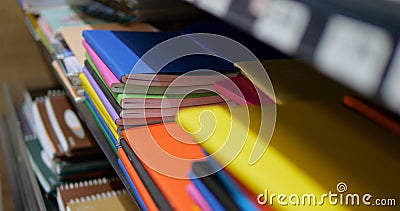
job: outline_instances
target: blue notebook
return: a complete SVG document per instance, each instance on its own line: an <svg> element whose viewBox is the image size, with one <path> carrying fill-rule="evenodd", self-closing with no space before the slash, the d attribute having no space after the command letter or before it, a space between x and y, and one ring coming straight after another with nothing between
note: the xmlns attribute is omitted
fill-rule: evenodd
<svg viewBox="0 0 400 211"><path fill-rule="evenodd" d="M221 167L218 163L208 152L203 149L203 153L207 158L207 162L211 168L212 168L220 182L222 183L226 190L231 196L242 210L247 211L259 210L259 209L255 203L251 200L250 200L239 186L224 169L221 169Z"/></svg>
<svg viewBox="0 0 400 211"><path fill-rule="evenodd" d="M207 201L211 207L215 210L225 211L226 210L221 204L215 197L202 181L199 179L194 179L198 177L197 176L192 170L190 173L190 178L194 178L192 179L191 179L193 183L198 190L203 196Z"/></svg>
<svg viewBox="0 0 400 211"><path fill-rule="evenodd" d="M118 163L121 169L129 183L135 195L136 200L140 207L143 211L147 211L148 210L137 189L129 175L125 167L120 159L118 159Z"/></svg>
<svg viewBox="0 0 400 211"><path fill-rule="evenodd" d="M221 183L222 183L226 190L231 196L242 210L246 211L250 211L259 210L259 208L243 193L241 189L226 171L222 169L215 173ZM218 163L210 156L207 161L212 168L216 169L220 169L220 167Z"/></svg>
<svg viewBox="0 0 400 211"><path fill-rule="evenodd" d="M162 42L182 34L178 32L140 32L120 31L98 30L88 30L83 32L83 36L86 41L99 56L114 74L121 81L124 76L138 74L153 74L157 73L164 74L180 74L199 69L209 69L223 73L238 72L238 69L233 64L219 57L197 54L181 57L177 59L173 58L170 62L165 65L162 61L170 56L168 49L163 53L157 50L158 55L141 63L140 68L136 68L132 71L134 66L145 53L153 47ZM210 52L201 46L196 42L189 39L185 39L185 46L192 46L200 51L206 52ZM179 45L178 50L183 50Z"/></svg>

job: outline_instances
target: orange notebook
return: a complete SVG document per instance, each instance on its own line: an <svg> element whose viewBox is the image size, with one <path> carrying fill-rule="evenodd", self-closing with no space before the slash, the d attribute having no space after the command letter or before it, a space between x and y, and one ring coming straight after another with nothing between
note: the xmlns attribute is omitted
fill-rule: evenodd
<svg viewBox="0 0 400 211"><path fill-rule="evenodd" d="M124 130L123 135L134 152L137 155L152 178L159 187L171 205L176 210L196 210L197 205L187 193L186 188L190 184L189 175L193 161L205 161L204 156L202 152L202 148L182 129L174 122L152 125Z"/></svg>
<svg viewBox="0 0 400 211"><path fill-rule="evenodd" d="M389 114L386 113L377 107L367 103L367 102L354 96L350 95L345 95L343 99L343 103L350 108L356 111L375 122L383 126L397 134L400 135L400 123L394 117Z"/></svg>
<svg viewBox="0 0 400 211"><path fill-rule="evenodd" d="M125 152L122 148L118 148L118 156L119 156L127 171L130 177L137 189L142 199L146 205L149 211L150 210L156 210L158 209L147 189L146 186L145 186L137 173L130 162Z"/></svg>

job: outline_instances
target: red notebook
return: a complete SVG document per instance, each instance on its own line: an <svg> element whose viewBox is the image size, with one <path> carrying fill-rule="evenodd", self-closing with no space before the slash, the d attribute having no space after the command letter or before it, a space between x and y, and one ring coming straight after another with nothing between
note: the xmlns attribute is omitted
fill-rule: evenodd
<svg viewBox="0 0 400 211"><path fill-rule="evenodd" d="M125 152L122 148L118 148L118 154L130 177L138 191L142 199L146 205L149 211L150 210L156 210L158 209L147 189L146 186L145 186L137 173L130 162Z"/></svg>
<svg viewBox="0 0 400 211"><path fill-rule="evenodd" d="M204 155L200 146L182 129L174 122L152 125L128 129L123 131L123 135L134 152L137 155L152 178L159 187L171 205L176 210L192 210L197 209L197 205L188 194L186 190L191 183L189 179L189 173L192 167L193 161L204 161Z"/></svg>
<svg viewBox="0 0 400 211"><path fill-rule="evenodd" d="M249 79L242 75L239 76L222 80L214 84L214 89L218 91L221 94L235 102L241 105L253 105L268 104L272 104L275 102L272 100L260 90L256 87L254 85Z"/></svg>

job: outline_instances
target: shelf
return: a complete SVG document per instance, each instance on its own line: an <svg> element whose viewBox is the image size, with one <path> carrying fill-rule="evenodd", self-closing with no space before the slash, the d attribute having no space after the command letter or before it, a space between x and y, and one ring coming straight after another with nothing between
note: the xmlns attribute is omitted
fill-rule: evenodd
<svg viewBox="0 0 400 211"><path fill-rule="evenodd" d="M0 137L3 161L6 167L7 174L9 181L16 210L46 210L45 202L38 182L31 166L24 141L22 133L11 96L8 88L4 83L3 87L4 97L3 103L5 107L4 116L0 118Z"/></svg>
<svg viewBox="0 0 400 211"><path fill-rule="evenodd" d="M118 157L114 152L112 148L107 141L106 138L88 108L84 102L76 102L73 96L68 90L66 85L65 85L55 69L51 65L53 59L52 55L48 52L41 42L38 42L42 51L43 56L47 61L51 70L64 89L77 111L81 119L89 130L95 140L101 149L107 159L111 165L129 193L134 200L137 206L139 206L135 195L133 190L118 163Z"/></svg>
<svg viewBox="0 0 400 211"><path fill-rule="evenodd" d="M351 0L347 1L325 0L227 0L216 1L209 0L186 0L189 2L247 32L265 43L274 47L291 56L305 59L318 68L321 72L378 103L382 103L400 115L400 84L400 47L399 43L400 31L400 4L396 1L383 0L379 1L373 0Z"/></svg>

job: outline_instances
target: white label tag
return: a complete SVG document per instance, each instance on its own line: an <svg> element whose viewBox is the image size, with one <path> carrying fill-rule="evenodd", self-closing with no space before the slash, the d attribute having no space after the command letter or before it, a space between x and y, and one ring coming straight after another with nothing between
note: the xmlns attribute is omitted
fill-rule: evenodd
<svg viewBox="0 0 400 211"><path fill-rule="evenodd" d="M369 95L375 94L382 78L383 72L386 66L392 50L392 45L393 41L388 33L382 29L372 25L367 24L351 18L335 15L330 18L321 40L315 52L315 61L318 67L326 74L351 87L357 91L364 94Z"/></svg>
<svg viewBox="0 0 400 211"><path fill-rule="evenodd" d="M229 11L230 3L231 5L231 0L198 0L198 6L215 15L220 17L225 15Z"/></svg>
<svg viewBox="0 0 400 211"><path fill-rule="evenodd" d="M387 105L399 114L400 114L400 43L399 43L394 57L388 73L384 81L383 87L383 91L382 95L384 100Z"/></svg>
<svg viewBox="0 0 400 211"><path fill-rule="evenodd" d="M253 32L255 36L273 46L287 53L294 53L298 48L303 37L311 16L308 8L302 3L289 0L274 0L269 3L263 14L261 14L255 22Z"/></svg>

